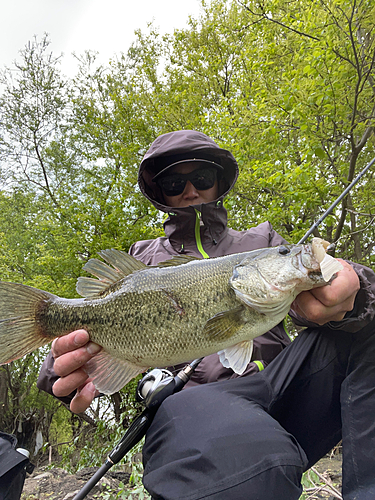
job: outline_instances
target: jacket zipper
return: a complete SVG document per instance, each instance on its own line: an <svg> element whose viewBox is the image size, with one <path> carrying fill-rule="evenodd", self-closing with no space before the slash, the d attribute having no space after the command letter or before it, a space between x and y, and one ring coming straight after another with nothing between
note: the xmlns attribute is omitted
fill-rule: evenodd
<svg viewBox="0 0 375 500"><path fill-rule="evenodd" d="M200 233L200 226L201 214L196 208L195 210L196 214L195 229L195 238L198 251L202 256L204 258L209 258L209 255L204 251L202 243Z"/></svg>

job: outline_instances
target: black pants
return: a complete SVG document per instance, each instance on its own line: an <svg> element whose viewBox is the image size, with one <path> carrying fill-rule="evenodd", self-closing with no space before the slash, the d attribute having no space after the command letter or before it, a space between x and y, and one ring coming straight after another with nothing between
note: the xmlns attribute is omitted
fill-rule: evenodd
<svg viewBox="0 0 375 500"><path fill-rule="evenodd" d="M368 327L356 334L325 329L305 331L263 371L250 377L239 378L192 388L167 398L158 411L146 437L144 449L144 485L155 499L174 500L202 499L297 500L302 492L300 482L302 474L343 438L343 495L345 500L375 500L375 321Z"/></svg>

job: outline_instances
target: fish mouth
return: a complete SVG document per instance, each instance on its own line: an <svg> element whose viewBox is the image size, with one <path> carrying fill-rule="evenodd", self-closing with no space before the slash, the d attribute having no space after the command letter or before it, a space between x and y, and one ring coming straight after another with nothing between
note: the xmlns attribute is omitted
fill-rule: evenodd
<svg viewBox="0 0 375 500"><path fill-rule="evenodd" d="M322 277L325 283L329 283L334 276L343 268L342 264L326 252L330 246L329 242L320 238L313 238L311 245L304 245L302 255L302 264L309 270L308 274L310 278L318 277Z"/></svg>
<svg viewBox="0 0 375 500"><path fill-rule="evenodd" d="M300 263L305 270L309 276L315 274L320 274L320 263L318 259L316 253L316 249L310 244L307 245L303 245L301 251L299 255L300 259Z"/></svg>

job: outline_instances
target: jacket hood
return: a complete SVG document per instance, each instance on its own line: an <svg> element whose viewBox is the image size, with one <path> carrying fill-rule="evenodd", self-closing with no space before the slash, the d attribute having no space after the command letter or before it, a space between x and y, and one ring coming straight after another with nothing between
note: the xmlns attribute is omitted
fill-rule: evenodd
<svg viewBox="0 0 375 500"><path fill-rule="evenodd" d="M151 145L144 157L140 165L138 177L138 183L141 191L145 196L158 209L165 212L170 211L171 207L166 206L162 192L155 182L152 180L158 173L169 165L181 160L192 159L202 159L216 162L223 167L222 179L219 186L220 192L218 199L223 199L233 187L237 179L239 171L237 163L232 154L228 151L219 147L213 140L201 132L190 130L181 130L164 134L158 137Z"/></svg>

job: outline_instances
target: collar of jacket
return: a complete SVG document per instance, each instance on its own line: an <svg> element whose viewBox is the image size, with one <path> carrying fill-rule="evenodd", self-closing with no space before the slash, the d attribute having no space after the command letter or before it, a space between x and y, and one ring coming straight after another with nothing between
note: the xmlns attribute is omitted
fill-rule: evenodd
<svg viewBox="0 0 375 500"><path fill-rule="evenodd" d="M227 212L223 205L223 199L222 197L212 202L181 208L169 208L168 212L168 217L164 224L164 231L170 243L176 252L181 253L187 252L196 254L196 248L203 258L205 253L210 256L210 249L218 244L225 236L228 230L227 225Z"/></svg>

